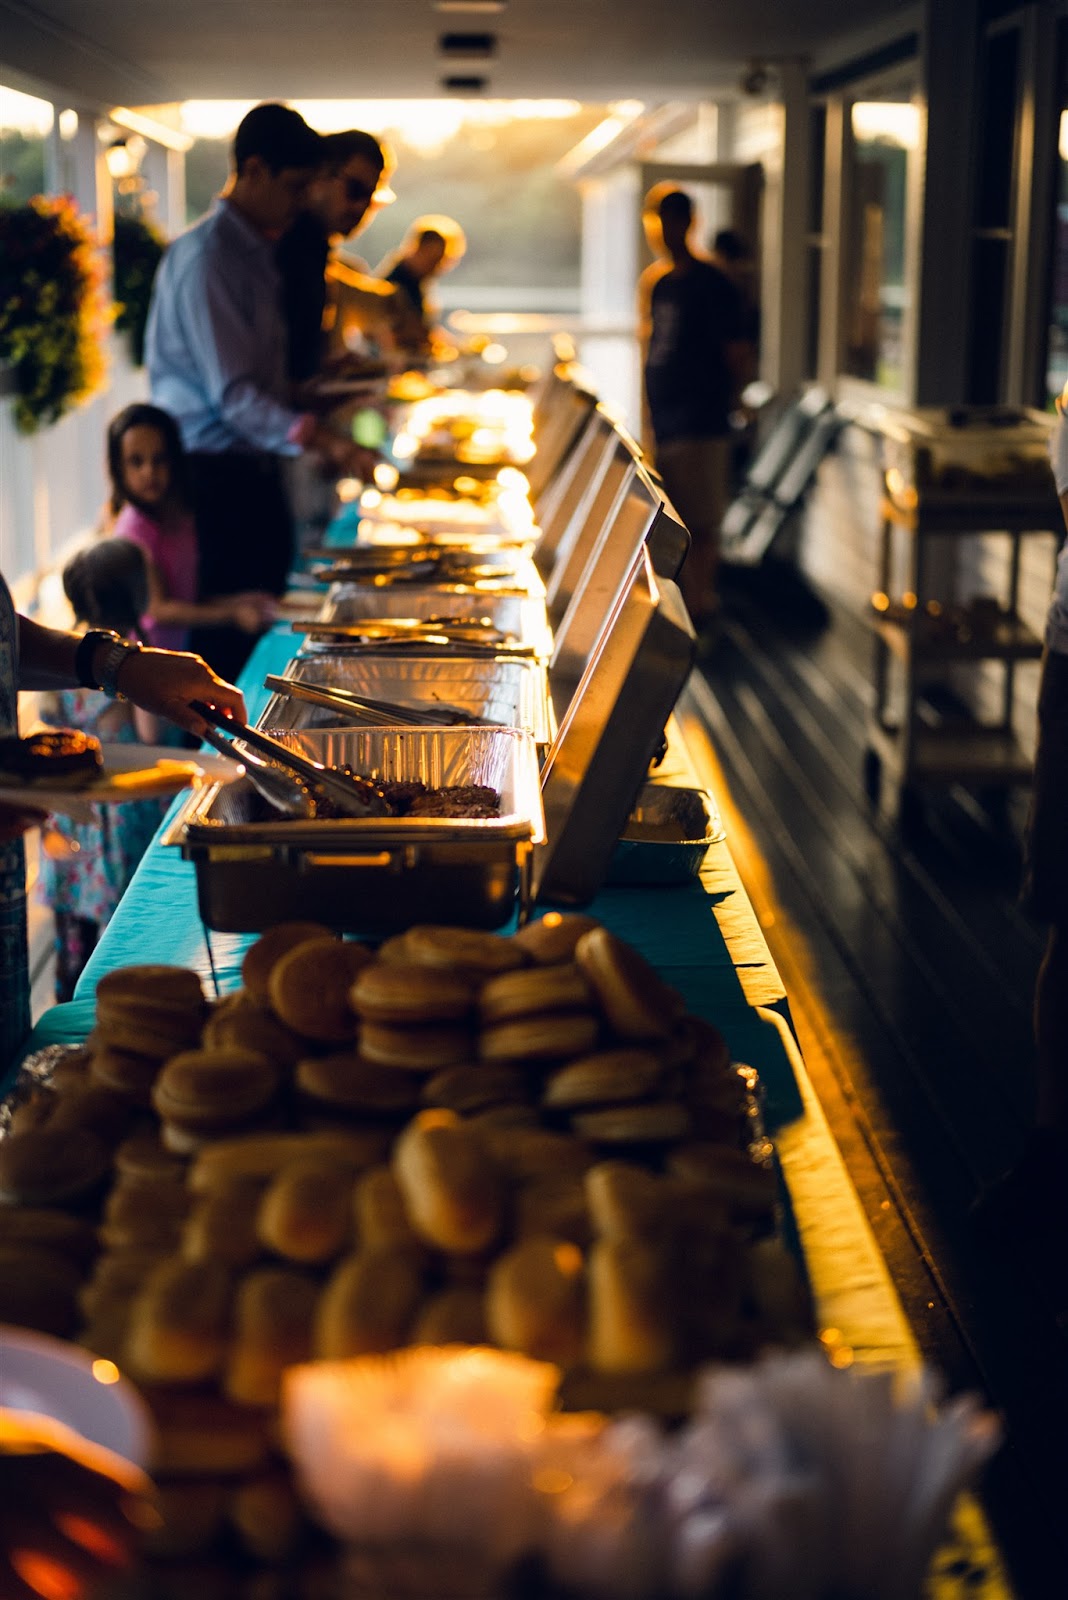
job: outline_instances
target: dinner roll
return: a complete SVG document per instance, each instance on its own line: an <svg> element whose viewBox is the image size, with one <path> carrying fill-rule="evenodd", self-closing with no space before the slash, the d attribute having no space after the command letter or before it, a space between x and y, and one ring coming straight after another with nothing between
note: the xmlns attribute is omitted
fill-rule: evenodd
<svg viewBox="0 0 1068 1600"><path fill-rule="evenodd" d="M453 1114L443 1110L422 1112L404 1131L394 1150L393 1168L415 1231L427 1242L447 1251L474 1253L483 1250L498 1237L503 1221L503 1199L497 1173L483 1143Z"/></svg>
<svg viewBox="0 0 1068 1600"><path fill-rule="evenodd" d="M268 982L268 995L271 1008L286 1025L305 1037L325 1043L339 1044L354 1039L356 1032L356 1018L350 1003L349 994L361 969L373 958L366 946L329 937L302 942L291 949L272 966Z"/></svg>

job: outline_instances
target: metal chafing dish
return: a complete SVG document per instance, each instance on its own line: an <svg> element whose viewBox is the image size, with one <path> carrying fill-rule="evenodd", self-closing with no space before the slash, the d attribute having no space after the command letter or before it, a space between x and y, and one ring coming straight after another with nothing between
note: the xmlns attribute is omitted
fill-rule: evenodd
<svg viewBox="0 0 1068 1600"><path fill-rule="evenodd" d="M431 626L439 620L445 633L450 621L457 624L486 619L485 636L489 644L500 644L504 638L530 649L536 656L547 658L553 646L543 599L533 595L491 593L465 588L411 584L379 587L373 585L338 583L331 587L316 621L326 627L407 618L417 619Z"/></svg>
<svg viewBox="0 0 1068 1600"><path fill-rule="evenodd" d="M664 726L691 669L696 649L696 638L676 586L654 575L648 552L642 548L630 580L616 604L595 652L566 708L542 770L547 841L535 852L534 887L537 899L579 904L591 898L605 879L611 855L661 741Z"/></svg>
<svg viewBox="0 0 1068 1600"><path fill-rule="evenodd" d="M418 707L440 703L466 709L474 716L527 731L540 746L548 743L556 729L548 699L545 668L537 662L512 658L473 659L441 655L416 658L324 651L295 658L286 668L284 676L299 683L316 683L370 697ZM268 703L260 720L263 727L275 730L334 727L345 724L345 714L276 694Z"/></svg>
<svg viewBox="0 0 1068 1600"><path fill-rule="evenodd" d="M612 565L619 580L627 572L639 544L644 542L649 552L653 569L659 576L675 579L689 549L689 534L668 503L662 490L632 453L632 447L624 440L618 440L557 546L546 586L548 611L555 624L563 618L591 576L606 565ZM534 559L542 570L537 551Z"/></svg>
<svg viewBox="0 0 1068 1600"><path fill-rule="evenodd" d="M347 764L360 774L381 779L419 779L433 787L469 783L488 784L501 794L500 816L489 819L400 817L297 821L263 818L263 804L246 779L192 793L164 834L164 843L177 846L195 864L200 914L207 927L230 932L255 932L289 919L310 919L350 932L382 936L426 920L495 929L529 908L531 849L545 837L535 744L529 735L514 729L307 729L281 734L284 742L326 765Z"/></svg>

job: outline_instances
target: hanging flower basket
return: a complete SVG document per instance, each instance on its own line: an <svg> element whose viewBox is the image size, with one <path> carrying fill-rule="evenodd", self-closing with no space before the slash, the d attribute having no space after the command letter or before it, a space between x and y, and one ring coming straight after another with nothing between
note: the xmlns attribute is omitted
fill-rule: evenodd
<svg viewBox="0 0 1068 1600"><path fill-rule="evenodd" d="M113 313L107 301L95 237L70 197L36 196L25 205L0 207L0 367L7 367L7 382L14 394L14 417L20 432L31 433L51 424L102 388L106 374L104 336Z"/></svg>

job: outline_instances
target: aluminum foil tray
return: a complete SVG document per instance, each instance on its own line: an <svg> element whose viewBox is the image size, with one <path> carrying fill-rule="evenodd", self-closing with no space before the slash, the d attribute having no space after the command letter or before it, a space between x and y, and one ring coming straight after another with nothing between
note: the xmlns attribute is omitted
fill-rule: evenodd
<svg viewBox="0 0 1068 1600"><path fill-rule="evenodd" d="M641 884L668 885L684 883L698 877L708 848L726 836L712 796L706 790L651 782L643 786L611 858L606 880L610 884Z"/></svg>
<svg viewBox="0 0 1068 1600"><path fill-rule="evenodd" d="M367 584L338 583L331 586L317 619L321 623L349 624L395 618L415 618L426 621L438 618L459 621L470 618L488 619L487 642L492 645L498 642L494 634L504 635L534 652L540 658L547 659L553 645L543 599L521 594L497 594L438 586L409 584L379 587Z"/></svg>
<svg viewBox="0 0 1068 1600"><path fill-rule="evenodd" d="M512 658L476 659L440 655L415 658L341 652L299 656L287 665L284 676L299 682L308 682L419 708L436 703L459 707L475 716L528 732L539 746L549 743L556 729L548 699L545 668L537 662ZM269 702L260 721L275 729L338 728L353 720L344 713L276 694Z"/></svg>
<svg viewBox="0 0 1068 1600"><path fill-rule="evenodd" d="M163 843L179 847L195 865L200 915L208 927L224 932L257 932L285 920L315 920L347 932L385 936L425 920L495 929L529 908L531 852L545 835L536 748L530 735L511 729L279 730L285 743L326 764L347 764L363 775L385 779L420 779L432 787L470 783L491 784L501 795L501 815L493 819L375 818L299 821L265 816L264 804L246 779L192 793L165 832Z"/></svg>

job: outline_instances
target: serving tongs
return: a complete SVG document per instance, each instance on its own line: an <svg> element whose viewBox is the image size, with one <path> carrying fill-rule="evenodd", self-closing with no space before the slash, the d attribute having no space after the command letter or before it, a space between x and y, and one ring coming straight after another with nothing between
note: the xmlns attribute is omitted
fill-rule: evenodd
<svg viewBox="0 0 1068 1600"><path fill-rule="evenodd" d="M212 728L228 734L229 740L208 736L208 742L232 757L234 744L245 745L267 757L271 765L246 763L246 771L254 785L273 804L293 815L314 817L316 796L323 797L345 817L389 816L393 809L382 790L373 782L358 775L312 761L258 729L238 723L217 709L195 700L190 707ZM287 798L276 776L293 774L301 781L305 796L302 801L289 786Z"/></svg>
<svg viewBox="0 0 1068 1600"><path fill-rule="evenodd" d="M380 726L384 723L411 727L446 726L497 727L498 723L453 705L437 702L431 705L417 707L357 695L345 689L295 680L272 674L265 677L264 686L277 694L350 714L375 726Z"/></svg>
<svg viewBox="0 0 1068 1600"><path fill-rule="evenodd" d="M321 620L310 622L295 619L291 624L292 631L314 640L342 641L355 647L371 650L442 650L471 655L532 655L534 648L482 621L461 623L447 618L429 619L383 618L348 622Z"/></svg>

